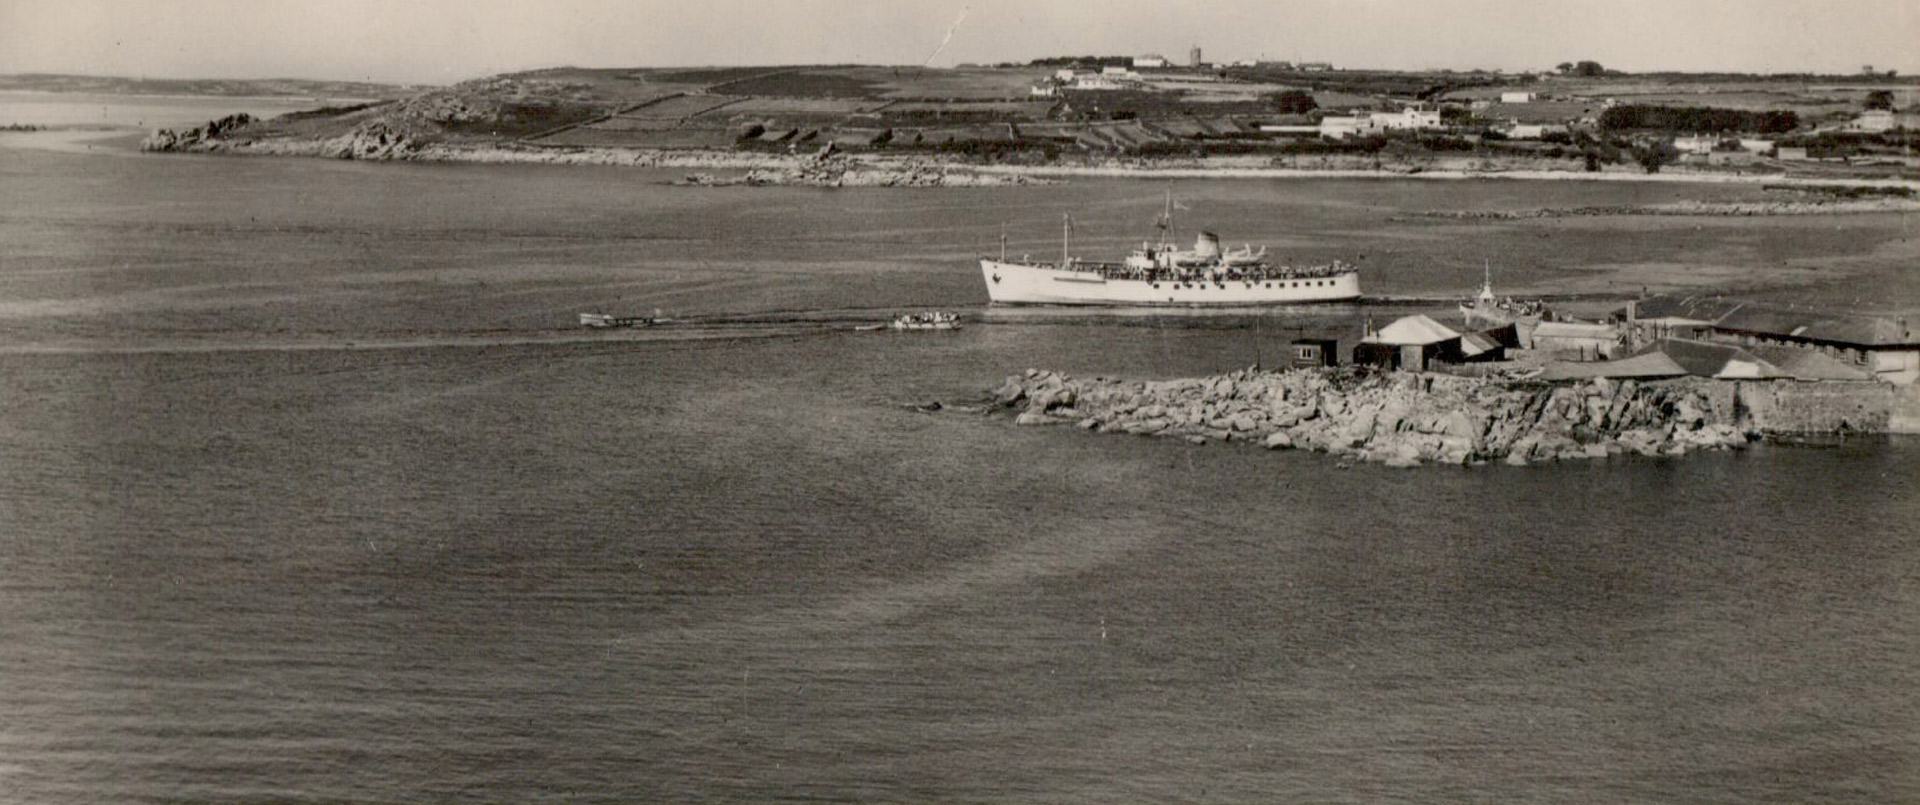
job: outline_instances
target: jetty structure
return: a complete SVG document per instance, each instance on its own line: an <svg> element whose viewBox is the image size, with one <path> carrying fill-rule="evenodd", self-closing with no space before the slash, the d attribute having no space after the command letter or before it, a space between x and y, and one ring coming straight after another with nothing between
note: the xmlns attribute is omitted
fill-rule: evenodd
<svg viewBox="0 0 1920 805"><path fill-rule="evenodd" d="M1007 257L1003 235L1001 256L980 258L982 278L993 304L1227 307L1336 302L1356 299L1361 295L1357 267L1340 261L1315 266L1286 266L1269 263L1266 249L1248 245L1236 250L1223 250L1216 234L1201 230L1192 250L1180 250L1171 242L1173 203L1169 194L1157 241L1144 243L1121 262L1086 261L1072 254L1072 216L1063 214L1061 258L1057 261L1014 260Z"/></svg>

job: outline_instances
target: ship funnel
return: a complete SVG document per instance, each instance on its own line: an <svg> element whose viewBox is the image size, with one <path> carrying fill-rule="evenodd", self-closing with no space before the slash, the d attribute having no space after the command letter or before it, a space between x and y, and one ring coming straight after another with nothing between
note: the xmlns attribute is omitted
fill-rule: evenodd
<svg viewBox="0 0 1920 805"><path fill-rule="evenodd" d="M1219 238L1212 232L1202 231L1197 238L1194 251L1197 255L1203 257L1218 257L1221 253Z"/></svg>

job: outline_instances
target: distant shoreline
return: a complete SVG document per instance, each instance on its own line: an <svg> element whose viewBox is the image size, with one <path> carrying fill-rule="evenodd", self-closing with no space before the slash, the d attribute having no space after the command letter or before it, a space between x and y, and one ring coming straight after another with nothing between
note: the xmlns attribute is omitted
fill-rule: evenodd
<svg viewBox="0 0 1920 805"><path fill-rule="evenodd" d="M1286 167L1237 164L1154 164L1137 160L1112 160L1104 164L1058 165L978 164L936 154L858 154L835 155L851 170L935 169L953 174L1048 179L1092 178L1275 179L1351 178L1364 179L1582 181L1770 185L1802 187L1859 187L1920 189L1920 180L1893 178L1824 178L1765 173L1732 173L1671 170L1651 174L1635 170L1587 171L1526 169L1465 170L1449 168L1398 168ZM815 156L703 150L580 148L557 149L517 146L431 144L407 150L388 150L349 157L377 161L458 162L489 164L560 164L667 168L803 170L821 163ZM338 137L332 140L265 140L225 142L200 151L249 155L298 156L339 156L353 144ZM979 186L979 182L961 182L960 186Z"/></svg>
<svg viewBox="0 0 1920 805"><path fill-rule="evenodd" d="M1737 173L1670 170L1650 174L1636 170L1583 171L1506 168L1484 170L1403 166L1368 169L1344 167L1291 167L1251 164L1226 156L1213 164L1189 159L1160 164L1137 159L1116 158L1093 164L980 164L938 154L908 153L842 153L830 158L839 172L856 174L855 180L827 185L812 181L770 181L765 184L810 184L818 186L871 186L891 183L871 178L876 173L944 174L945 181L917 182L911 186L973 187L1047 183L1079 178L1158 179L1404 179L1443 181L1488 180L1764 185L1811 188L1855 187L1920 189L1920 179L1786 176L1778 173ZM434 143L423 145L369 147L351 135L327 139L287 138L248 140L207 140L160 151L248 156L316 157L378 162L420 162L486 164L538 164L804 173L829 163L810 155L686 149L545 148L516 145ZM117 127L87 126L48 126L40 132L100 133ZM1836 203L1831 212L1851 211Z"/></svg>
<svg viewBox="0 0 1920 805"><path fill-rule="evenodd" d="M213 95L190 93L157 93L102 90L57 90L0 88L0 95L24 95L58 97L106 96L120 98L207 102L212 101L222 102L269 101L287 103L305 103L317 101L336 102L370 103L391 100L386 98L323 94L307 95Z"/></svg>

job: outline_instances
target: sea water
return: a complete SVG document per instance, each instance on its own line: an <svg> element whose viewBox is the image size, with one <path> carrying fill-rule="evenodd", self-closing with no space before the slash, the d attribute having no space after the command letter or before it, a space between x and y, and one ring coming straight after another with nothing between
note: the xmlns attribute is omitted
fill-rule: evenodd
<svg viewBox="0 0 1920 805"><path fill-rule="evenodd" d="M671 172L87 154L0 148L0 799L23 802L176 801L882 800L891 801L1904 801L1920 797L1920 567L1915 444L1881 439L1515 468L1346 468L1320 455L1012 426L1006 419L913 404L966 402L1030 365L1085 375L1170 378L1271 363L1297 332L1350 337L1383 306L1174 316L985 310L974 256L996 250L1003 221L1014 251L1056 250L1059 214L1074 213L1086 256L1114 253L1149 232L1166 187L1124 180L962 191L667 187ZM1515 288L1603 292L1662 266L1716 265L1740 251L1778 261L1829 259L1849 272L1801 288L1837 297L1849 280L1912 297L1883 256L1904 224L1872 215L1809 224L1734 220L1468 224L1419 218L1420 210L1663 200L1672 186L1307 181L1179 183L1184 217L1303 260L1365 255L1369 294L1423 296L1472 289L1488 257ZM927 307L963 311L968 327L941 333L854 332L853 325ZM571 326L576 312L649 313L684 321L638 334L586 334Z"/></svg>

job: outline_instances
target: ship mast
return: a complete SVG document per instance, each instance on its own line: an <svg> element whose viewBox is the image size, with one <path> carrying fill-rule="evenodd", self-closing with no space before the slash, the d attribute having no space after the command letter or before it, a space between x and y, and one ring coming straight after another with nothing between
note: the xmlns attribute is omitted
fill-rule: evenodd
<svg viewBox="0 0 1920 805"><path fill-rule="evenodd" d="M1172 235L1173 225L1173 206L1171 198L1171 190L1170 185L1166 191L1165 206L1160 224L1160 246L1164 249Z"/></svg>
<svg viewBox="0 0 1920 805"><path fill-rule="evenodd" d="M1072 226L1070 214L1063 214L1063 244L1062 259L1060 265L1061 268L1066 268L1070 261L1070 238Z"/></svg>

